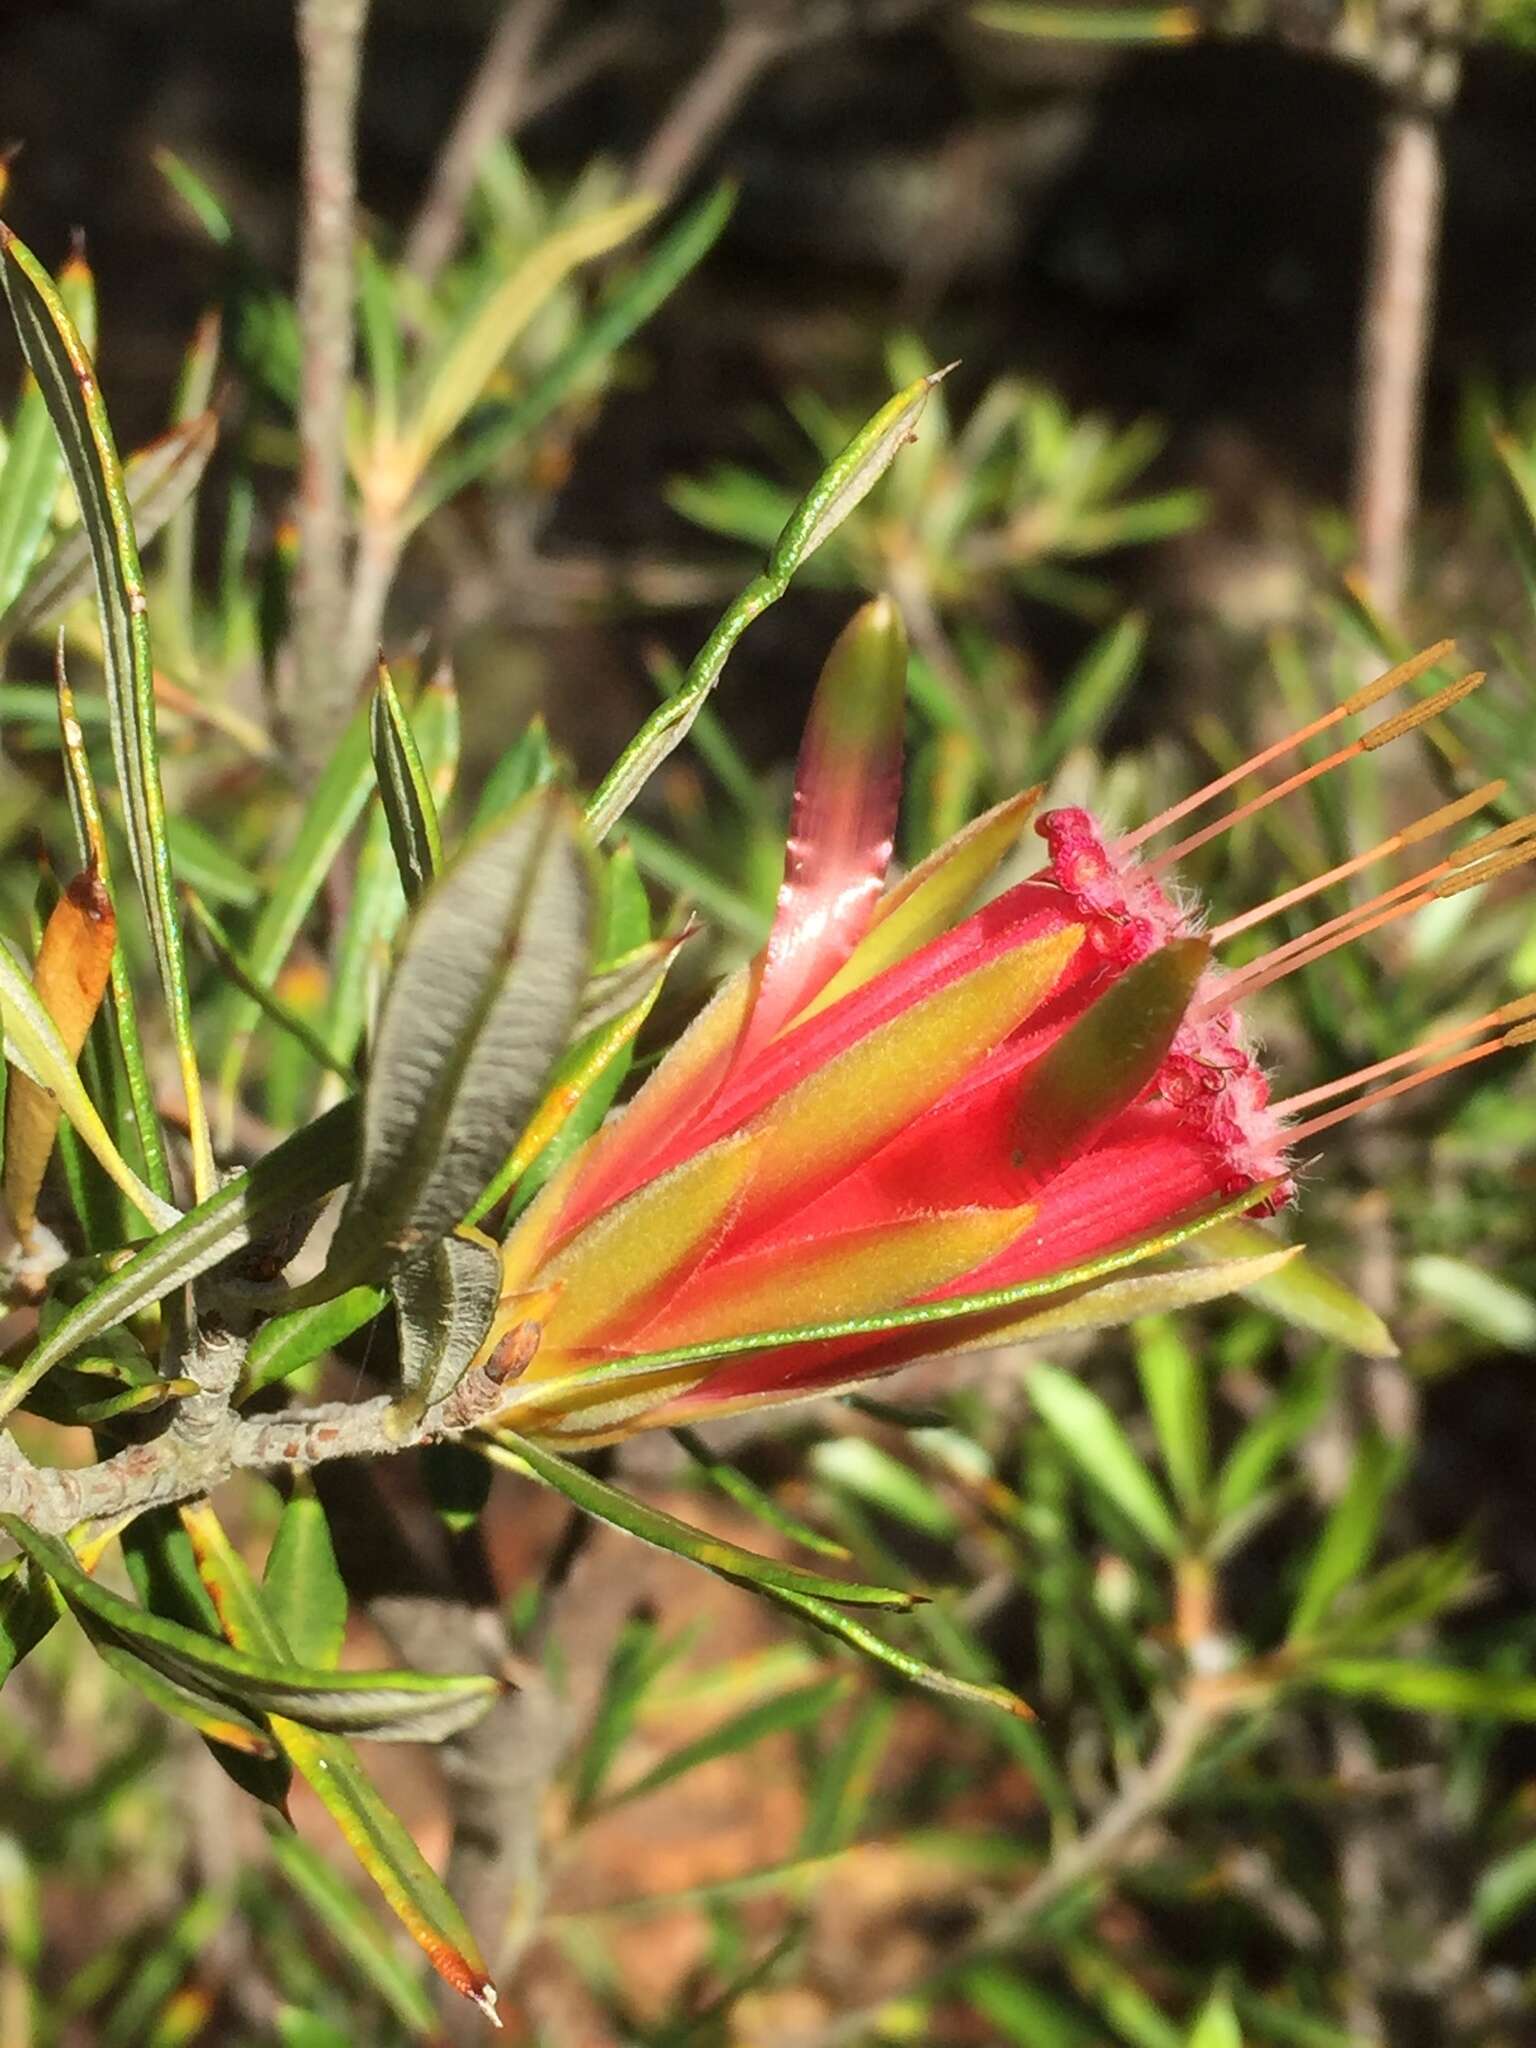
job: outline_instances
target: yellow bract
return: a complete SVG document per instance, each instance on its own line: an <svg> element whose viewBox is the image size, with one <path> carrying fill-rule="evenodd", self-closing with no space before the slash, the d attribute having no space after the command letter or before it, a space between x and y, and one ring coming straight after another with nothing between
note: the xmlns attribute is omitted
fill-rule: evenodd
<svg viewBox="0 0 1536 2048"><path fill-rule="evenodd" d="M564 1290L546 1328L545 1344L526 1377L546 1377L554 1368L557 1353L595 1341L601 1331L640 1306L678 1268L721 1230L761 1156L761 1140L749 1132L724 1140L643 1187L598 1218L540 1271L539 1283Z"/></svg>
<svg viewBox="0 0 1536 2048"><path fill-rule="evenodd" d="M1051 992L1082 941L1082 927L1070 926L1020 946L921 998L832 1058L762 1112L755 1122L765 1141L757 1170L743 1197L742 1222L790 1190L818 1191L896 1134L961 1081L982 1057L1003 1041Z"/></svg>
<svg viewBox="0 0 1536 2048"><path fill-rule="evenodd" d="M693 1291L680 1312L665 1308L643 1333L647 1348L668 1349L766 1331L816 1325L880 1313L906 1304L973 1270L1007 1246L1030 1222L1033 1205L1020 1208L959 1210L945 1215L900 1219L734 1261Z"/></svg>

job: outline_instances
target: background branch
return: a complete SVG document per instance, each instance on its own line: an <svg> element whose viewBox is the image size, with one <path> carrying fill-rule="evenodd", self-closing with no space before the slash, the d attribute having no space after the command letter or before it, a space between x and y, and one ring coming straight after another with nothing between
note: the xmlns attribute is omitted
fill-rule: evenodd
<svg viewBox="0 0 1536 2048"><path fill-rule="evenodd" d="M1427 363L1433 324L1444 199L1442 120L1459 84L1460 58L1450 44L1426 48L1423 23L1416 9L1384 41L1380 68L1391 99L1381 121L1373 179L1362 318L1354 487L1354 512L1365 577L1373 603L1390 620L1398 618L1406 585L1410 529L1416 511Z"/></svg>
<svg viewBox="0 0 1536 2048"><path fill-rule="evenodd" d="M451 254L462 227L465 210L487 151L512 132L529 99L534 64L541 42L560 6L560 0L508 0L434 167L429 189L405 241L403 266L426 285L435 278Z"/></svg>
<svg viewBox="0 0 1536 2048"><path fill-rule="evenodd" d="M357 679L339 657L347 616L347 541L346 412L354 356L356 113L368 0L298 0L298 31L303 83L301 226L297 309L302 354L299 419L298 555L293 583L294 669L289 715L302 764L311 775L319 770L348 715Z"/></svg>

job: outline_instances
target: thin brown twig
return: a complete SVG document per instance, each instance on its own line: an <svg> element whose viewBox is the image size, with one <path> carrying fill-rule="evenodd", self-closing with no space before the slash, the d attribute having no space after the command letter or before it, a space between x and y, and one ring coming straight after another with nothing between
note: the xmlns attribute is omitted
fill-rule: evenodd
<svg viewBox="0 0 1536 2048"><path fill-rule="evenodd" d="M408 234L403 254L404 267L419 280L430 284L450 256L462 229L465 210L484 156L494 143L511 133L532 92L534 62L562 0L508 0L438 157L425 198Z"/></svg>
<svg viewBox="0 0 1536 2048"><path fill-rule="evenodd" d="M346 458L347 403L354 357L356 116L368 0L298 0L298 34L303 80L303 104L298 315L301 351L299 429L298 553L293 590L295 669L289 711L302 762L311 774L321 766L350 709L356 677L338 657L346 625L348 521Z"/></svg>

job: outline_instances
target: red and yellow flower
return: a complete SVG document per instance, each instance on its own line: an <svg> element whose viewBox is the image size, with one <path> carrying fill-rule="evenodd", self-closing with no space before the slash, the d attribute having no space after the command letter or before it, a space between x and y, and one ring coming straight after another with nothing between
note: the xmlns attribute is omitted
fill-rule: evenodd
<svg viewBox="0 0 1536 2048"><path fill-rule="evenodd" d="M1243 1027L1240 1004L1264 966L1228 975L1217 965L1211 936L1160 878L1171 858L1142 859L1140 841L1231 783L1229 777L1117 847L1080 808L1035 813L1037 791L1000 804L883 894L898 806L906 647L896 610L880 599L850 623L826 667L802 750L784 880L767 948L724 986L624 1111L572 1158L525 1211L503 1248L504 1300L492 1341L526 1359L507 1419L545 1440L586 1441L848 1385L936 1350L981 1348L1004 1340L1045 1310L1079 1328L1125 1317L1146 1299L1103 1275L1156 1250L1212 1212L1271 1211L1291 1198L1289 1135ZM1380 900L1396 916L1457 875L1479 880L1524 844L1507 831L1486 856L1459 855ZM1033 822L1047 856L1035 873L963 915ZM1259 1278L1286 1253L1181 1277L1193 1299ZM1370 906L1283 950L1295 965L1351 934ZM1364 708L1384 679L1313 728ZM1406 731L1436 698L1386 724Z"/></svg>

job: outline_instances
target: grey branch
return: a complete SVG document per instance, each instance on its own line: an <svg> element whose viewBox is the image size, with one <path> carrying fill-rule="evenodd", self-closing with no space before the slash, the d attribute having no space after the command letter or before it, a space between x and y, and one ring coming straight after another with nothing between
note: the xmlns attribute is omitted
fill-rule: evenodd
<svg viewBox="0 0 1536 2048"><path fill-rule="evenodd" d="M8 1437L0 1436L0 1512L11 1513L44 1534L62 1535L80 1524L131 1514L201 1495L240 1470L306 1469L336 1459L386 1456L414 1446L460 1436L488 1421L506 1398L507 1375L503 1364L494 1362L471 1369L448 1396L408 1422L395 1396L385 1395L358 1402L326 1404L272 1416L244 1417L228 1406L227 1388L189 1398L161 1436L129 1447L91 1466L75 1469L33 1467ZM240 1346L230 1337L228 1354L238 1372Z"/></svg>
<svg viewBox="0 0 1536 2048"><path fill-rule="evenodd" d="M354 363L356 113L368 0L299 0L298 31L303 74L302 194L298 305L301 344L299 542L293 592L295 668L291 709L296 738L310 773L317 772L348 715L357 678L339 656L346 627L348 518L346 475L347 404Z"/></svg>
<svg viewBox="0 0 1536 2048"><path fill-rule="evenodd" d="M532 63L561 0L509 0L435 165L430 188L406 241L403 258L406 269L423 282L431 283L452 253L481 164L492 145L513 132L532 91Z"/></svg>
<svg viewBox="0 0 1536 2048"><path fill-rule="evenodd" d="M1398 615L1406 582L1410 531L1416 507L1423 408L1442 232L1444 171L1441 124L1459 84L1459 58L1454 41L1465 0L1395 0L1383 10L1375 68L1390 98L1378 135L1360 336L1359 393L1353 498L1364 572L1371 599L1389 620Z"/></svg>

